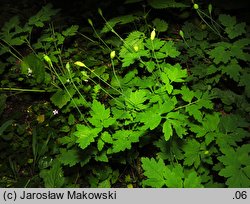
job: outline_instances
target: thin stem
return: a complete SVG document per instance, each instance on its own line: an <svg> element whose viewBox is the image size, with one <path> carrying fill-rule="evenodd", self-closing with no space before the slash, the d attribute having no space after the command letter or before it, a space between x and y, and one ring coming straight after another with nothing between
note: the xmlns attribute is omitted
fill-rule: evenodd
<svg viewBox="0 0 250 204"><path fill-rule="evenodd" d="M121 86L121 84L116 74L114 66L114 62L112 58L111 61L111 62L114 75L116 79L121 90L122 93L123 91L123 90Z"/></svg>
<svg viewBox="0 0 250 204"><path fill-rule="evenodd" d="M42 93L49 92L53 92L56 90L46 90L32 89L28 89L14 88L11 87L7 88L0 88L0 91L13 91L28 92L38 92Z"/></svg>
<svg viewBox="0 0 250 204"><path fill-rule="evenodd" d="M75 106L77 110L88 127L89 125L86 119L84 119L82 112L81 112L76 103L74 99L67 88L59 75L56 71L54 67L52 66L54 65L50 65L49 63L49 65L53 70L55 73L57 77L60 81L64 88L67 93Z"/></svg>
<svg viewBox="0 0 250 204"><path fill-rule="evenodd" d="M80 92L78 88L76 86L73 80L71 73L69 69L67 69L70 77L70 80L76 90L80 96L87 106L88 108L89 106L89 105L85 98L83 96Z"/></svg>
<svg viewBox="0 0 250 204"><path fill-rule="evenodd" d="M219 32L209 25L209 23L207 23L207 22L202 16L200 10L197 10L197 12L199 16L202 20L211 30L222 38L224 37L222 36L221 35Z"/></svg>

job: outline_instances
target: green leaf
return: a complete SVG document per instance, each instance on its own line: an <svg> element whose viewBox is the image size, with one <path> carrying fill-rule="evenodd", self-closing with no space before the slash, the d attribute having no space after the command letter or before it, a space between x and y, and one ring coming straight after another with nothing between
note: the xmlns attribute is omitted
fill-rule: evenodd
<svg viewBox="0 0 250 204"><path fill-rule="evenodd" d="M28 75L30 69L31 72L32 70L32 76L33 74L36 79L37 83L42 83L44 81L45 77L45 66L43 62L38 57L33 54L28 54L30 55L25 56L22 61L21 63L22 73Z"/></svg>
<svg viewBox="0 0 250 204"><path fill-rule="evenodd" d="M92 104L90 113L92 117L88 119L90 123L96 127L104 127L106 128L113 124L115 121L115 119L111 118L110 117L110 109L105 109L105 106L99 102L95 100L94 100Z"/></svg>
<svg viewBox="0 0 250 204"><path fill-rule="evenodd" d="M42 179L43 179L45 186L45 188L60 188L64 185L65 179L63 173L63 171L60 165L60 162L56 161L55 161L52 166L49 170L45 169L46 170L41 170L40 174L39 174Z"/></svg>
<svg viewBox="0 0 250 204"><path fill-rule="evenodd" d="M163 20L158 18L155 18L152 22L156 30L156 31L160 32L164 32L167 31L168 27L168 23L167 25L166 21Z"/></svg>
<svg viewBox="0 0 250 204"><path fill-rule="evenodd" d="M236 21L236 17L232 17L229 15L221 14L220 16L219 14L219 19L223 26L224 24L225 28L226 26L225 31L230 39L233 39L245 33L246 33L245 26L246 28L246 23L241 23L237 24Z"/></svg>
<svg viewBox="0 0 250 204"><path fill-rule="evenodd" d="M238 82L241 75L242 74L240 74L242 70L241 66L236 62L238 61L231 61L231 63L230 63L226 66L220 66L221 69L223 74L226 73L231 78L235 81Z"/></svg>
<svg viewBox="0 0 250 204"><path fill-rule="evenodd" d="M187 102L191 103L191 102L195 95L196 94L192 91L186 86L182 86L181 90L174 90L174 94L180 94L182 95L182 99Z"/></svg>
<svg viewBox="0 0 250 204"><path fill-rule="evenodd" d="M182 188L183 186L183 180L182 180L184 177L183 171L183 167L181 165L177 164L175 167L170 170L169 168L164 175L164 176L166 180L165 182L167 187L170 188Z"/></svg>
<svg viewBox="0 0 250 204"><path fill-rule="evenodd" d="M130 89L128 92L128 98L126 98L126 103L128 107L128 108L137 109L142 110L140 109L144 109L147 107L143 104L148 98L148 96L146 96L150 93L145 89L139 89L141 90L137 90L133 92Z"/></svg>
<svg viewBox="0 0 250 204"><path fill-rule="evenodd" d="M171 124L168 120L166 120L163 125L163 131L165 140L168 141L173 134L173 130Z"/></svg>
<svg viewBox="0 0 250 204"><path fill-rule="evenodd" d="M110 31L117 25L121 25L130 23L136 20L137 19L139 18L133 15L124 15L122 16L116 17L111 19L106 22L104 27L102 28L101 33L106 33Z"/></svg>
<svg viewBox="0 0 250 204"><path fill-rule="evenodd" d="M185 153L184 155L185 155L184 165L190 166L193 165L197 168L199 166L200 162L200 155L199 157L200 151L200 143L198 142L194 139L191 139L184 145L183 149Z"/></svg>
<svg viewBox="0 0 250 204"><path fill-rule="evenodd" d="M249 158L250 150L250 144L245 144L235 150L234 149L230 147L223 149L221 149L224 155L225 156L221 156L217 159L223 163L225 167L224 168L220 170L219 175L227 178L226 184L231 188L249 188L250 186L250 162Z"/></svg>
<svg viewBox="0 0 250 204"><path fill-rule="evenodd" d="M59 90L55 93L54 93L50 99L53 104L57 106L57 107L61 109L64 106L70 101L72 96L75 94L75 89L72 88L68 90L70 94L70 95L68 94L66 90ZM71 97L70 96L71 94Z"/></svg>
<svg viewBox="0 0 250 204"><path fill-rule="evenodd" d="M58 158L61 163L65 165L69 165L69 167L71 167L78 163L79 161L80 163L80 159L78 151L75 149L68 150L66 149L61 149L60 151L61 153Z"/></svg>
<svg viewBox="0 0 250 204"><path fill-rule="evenodd" d="M236 17L231 17L230 15L222 14L220 16L219 14L219 19L223 26L224 25L226 27L233 27L236 23Z"/></svg>
<svg viewBox="0 0 250 204"><path fill-rule="evenodd" d="M160 0L147 0L149 5L155 9L159 9L172 8L184 8L189 6L183 3L176 2L175 0L164 0L166 1Z"/></svg>
<svg viewBox="0 0 250 204"><path fill-rule="evenodd" d="M182 137L187 134L187 130L186 126L188 122L186 116L182 114L178 111L179 112L171 112L167 114L167 117L166 117L169 122L175 130L175 131L180 138L184 138Z"/></svg>
<svg viewBox="0 0 250 204"><path fill-rule="evenodd" d="M183 70L180 64L176 64L173 66L170 64L166 64L163 66L164 72L165 73L166 73L168 77L171 82L182 82L186 81L184 80L187 76L187 72L184 68Z"/></svg>
<svg viewBox="0 0 250 204"><path fill-rule="evenodd" d="M52 9L52 4L48 4L42 8L37 14L31 17L30 18L28 22L28 25L34 25L38 27L43 27L45 22L49 21L50 19L51 21L51 17L55 15L59 12L59 9Z"/></svg>
<svg viewBox="0 0 250 204"><path fill-rule="evenodd" d="M72 26L68 28L64 31L62 33L65 37L72 36L76 35L76 33L79 27L78 25L72 25Z"/></svg>
<svg viewBox="0 0 250 204"><path fill-rule="evenodd" d="M220 64L218 63L223 62L224 64L228 63L231 58L232 54L230 50L228 49L230 46L229 42L228 44L224 43L216 43L215 48L210 51L209 52L210 58L212 58L215 64Z"/></svg>
<svg viewBox="0 0 250 204"><path fill-rule="evenodd" d="M201 107L195 104L191 104L193 105L186 106L185 111L189 113L189 115L194 117L198 122L201 122L203 117L203 115L201 111L199 110Z"/></svg>
<svg viewBox="0 0 250 204"><path fill-rule="evenodd" d="M218 130L218 128L220 121L220 117L219 113L216 113L212 114L206 114L205 118L201 121L202 125L202 126L194 124L190 124L190 130L196 133L196 137L201 137L205 136L208 132L213 132Z"/></svg>
<svg viewBox="0 0 250 204"><path fill-rule="evenodd" d="M126 149L131 149L131 144L139 141L139 137L144 133L140 131L123 130L119 130L112 134L113 144L112 148L110 149L109 149L108 153L116 153L122 151L123 151Z"/></svg>
<svg viewBox="0 0 250 204"><path fill-rule="evenodd" d="M145 180L143 180L143 186L147 186L151 187L160 188L165 186L169 188L180 188L185 187L187 188L202 187L201 182L201 178L197 176L197 173L193 171L187 174L187 177L185 177L184 171L183 167L179 164L176 164L174 167L170 166L165 166L165 165L162 159L159 159L158 163L154 158L151 159L147 158L143 158L141 159L142 163L142 167L144 171L144 175L148 178Z"/></svg>
<svg viewBox="0 0 250 204"><path fill-rule="evenodd" d="M246 73L244 74L240 77L240 80L239 85L241 86L245 86L245 91L248 97L250 98L250 82L249 77L250 79L250 74Z"/></svg>
<svg viewBox="0 0 250 204"><path fill-rule="evenodd" d="M172 41L167 41L161 48L159 51L160 52L165 53L165 57L169 57L168 56L172 58L175 58L180 55L180 52L178 51L177 50L175 46L174 47L174 42Z"/></svg>
<svg viewBox="0 0 250 204"><path fill-rule="evenodd" d="M13 124L14 120L8 120L4 122L0 127L0 136L2 136L4 132L7 128Z"/></svg>
<svg viewBox="0 0 250 204"><path fill-rule="evenodd" d="M78 138L76 142L80 144L78 145L83 149L87 148L90 144L91 143L95 141L95 139L98 135L101 132L102 128L90 128L90 127L78 124L76 127L77 127L77 131L73 134Z"/></svg>
<svg viewBox="0 0 250 204"><path fill-rule="evenodd" d="M192 171L194 172L191 172L185 180L184 183L184 188L199 188L203 187L201 183L201 177L198 176L196 172Z"/></svg>
<svg viewBox="0 0 250 204"><path fill-rule="evenodd" d="M150 158L143 158L141 159L142 163L142 167L145 172L144 173L144 174L147 178L148 179L143 181L143 185L152 187L159 188L163 187L165 184L164 174L166 173L167 169L162 159L159 159L158 163L154 158L148 159Z"/></svg>

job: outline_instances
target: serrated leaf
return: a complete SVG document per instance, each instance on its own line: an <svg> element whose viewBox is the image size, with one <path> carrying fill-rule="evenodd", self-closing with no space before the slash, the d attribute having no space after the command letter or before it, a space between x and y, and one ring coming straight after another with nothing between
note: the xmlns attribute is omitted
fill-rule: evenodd
<svg viewBox="0 0 250 204"><path fill-rule="evenodd" d="M122 16L116 17L111 19L107 21L104 27L102 28L101 33L106 33L112 30L115 26L120 24L121 25L130 23L136 20L139 17L137 17L133 15L124 15Z"/></svg>
<svg viewBox="0 0 250 204"><path fill-rule="evenodd" d="M201 177L198 176L196 172L191 172L185 180L184 183L184 188L201 188L202 186L201 181Z"/></svg>
<svg viewBox="0 0 250 204"><path fill-rule="evenodd" d="M225 32L227 33L229 38L232 39L233 39L243 34L244 33L246 33L245 26L246 28L246 23L241 23L237 24L236 19L237 18L233 16L233 17L229 15L221 14L220 16L219 14L219 19L221 22L226 28L225 27Z"/></svg>
<svg viewBox="0 0 250 204"><path fill-rule="evenodd" d="M114 123L116 119L110 118L110 109L105 109L105 106L99 102L95 100L94 100L92 104L90 113L92 117L88 119L90 123L96 127L108 127Z"/></svg>
<svg viewBox="0 0 250 204"><path fill-rule="evenodd" d="M184 155L185 155L184 165L190 166L193 165L197 168L199 166L200 162L200 155L199 157L200 151L200 143L198 142L194 139L190 139L184 146L183 149L185 153Z"/></svg>
<svg viewBox="0 0 250 204"><path fill-rule="evenodd" d="M196 94L192 91L186 86L182 86L181 90L174 90L174 94L180 94L182 95L182 99L187 102L191 103L191 102L195 95Z"/></svg>
<svg viewBox="0 0 250 204"><path fill-rule="evenodd" d="M145 109L146 106L143 104L148 98L147 96L149 92L145 89L139 89L141 90L137 90L133 92L130 89L128 92L128 98L126 99L126 103L129 108L135 108L140 110L141 109Z"/></svg>
<svg viewBox="0 0 250 204"><path fill-rule="evenodd" d="M232 62L226 66L222 66L220 67L222 71L223 75L225 73L231 78L235 81L238 82L241 75L240 72L241 74L242 69L240 65L236 62Z"/></svg>
<svg viewBox="0 0 250 204"><path fill-rule="evenodd" d="M22 61L21 63L22 73L28 75L29 70L33 71L32 72L32 76L33 74L36 79L37 83L42 83L44 81L45 77L45 66L43 62L36 56L34 54L30 54L26 56L25 56Z"/></svg>
<svg viewBox="0 0 250 204"><path fill-rule="evenodd" d="M222 149L224 156L217 157L219 158L217 159L223 163L225 167L224 168L220 170L219 175L227 178L226 185L227 183L228 187L235 188L249 188L250 186L250 178L249 180L250 172L250 162L249 158L250 150L250 144L246 144L240 147L238 147L235 151L232 147L228 148Z"/></svg>
<svg viewBox="0 0 250 204"><path fill-rule="evenodd" d="M165 23L167 22L161 19L157 18L152 21L152 22L156 30L156 31L160 32L164 32L167 31L168 27L168 23Z"/></svg>
<svg viewBox="0 0 250 204"><path fill-rule="evenodd" d="M71 88L70 90L69 88L69 92L71 96L70 98L69 94L64 90L59 90L55 93L54 93L50 99L53 104L57 106L57 107L61 109L64 106L71 100L71 98L75 93L75 89Z"/></svg>
<svg viewBox="0 0 250 204"><path fill-rule="evenodd" d="M163 124L163 131L165 140L168 141L173 134L173 130L171 124L167 119Z"/></svg>
<svg viewBox="0 0 250 204"><path fill-rule="evenodd" d="M194 117L198 122L201 122L202 120L203 115L201 111L199 109L201 108L195 104L193 104L188 106L184 109L189 113L189 115Z"/></svg>
<svg viewBox="0 0 250 204"><path fill-rule="evenodd" d="M34 25L38 27L42 27L44 26L44 22L46 22L50 20L52 16L56 15L59 11L59 9L52 9L52 4L47 4L46 6L42 7L42 9L35 15L29 18L28 25Z"/></svg>
<svg viewBox="0 0 250 204"><path fill-rule="evenodd" d="M61 166L59 162L57 161L55 162L54 162L52 166L49 170L47 169L41 170L40 174L39 175L43 180L46 188L61 188L63 185L65 181L65 180Z"/></svg>
<svg viewBox="0 0 250 204"><path fill-rule="evenodd" d="M186 77L187 77L187 71L184 69L182 69L180 64L176 64L173 66L169 64L166 64L164 67L164 71L167 75L170 81L173 82L184 82Z"/></svg>
<svg viewBox="0 0 250 204"><path fill-rule="evenodd" d="M179 50L178 52L175 46L174 45L173 41L167 41L164 45L164 47L163 45L159 51L163 53L165 53L166 57L168 57L168 56L172 58L175 58L180 55L180 54Z"/></svg>
<svg viewBox="0 0 250 204"><path fill-rule="evenodd" d="M126 149L131 149L131 144L139 141L139 138L142 134L142 132L138 131L123 130L119 130L112 134L113 144L112 149L110 149L108 153L116 153L122 151L124 151Z"/></svg>
<svg viewBox="0 0 250 204"><path fill-rule="evenodd" d="M146 181L145 179L143 182L144 185L153 187L158 188L160 188L164 186L165 184L164 174L165 174L167 170L164 163L162 159L159 159L158 163L154 158L151 159L147 158L143 158L141 159L142 163L142 167L145 172L144 173L145 176L148 177Z"/></svg>
<svg viewBox="0 0 250 204"><path fill-rule="evenodd" d="M78 124L76 127L77 127L77 131L73 134L78 138L76 142L77 142L82 149L84 149L88 147L91 143L95 141L95 139L98 135L102 128L90 128L90 127Z"/></svg>
<svg viewBox="0 0 250 204"><path fill-rule="evenodd" d="M186 4L177 2L174 0L164 0L166 1L160 0L147 0L149 5L153 7L154 9L158 9L173 8L182 8L189 7Z"/></svg>
<svg viewBox="0 0 250 204"><path fill-rule="evenodd" d="M230 50L226 47L225 48L225 44L220 44L222 45L217 45L215 48L210 51L209 52L210 58L212 58L215 64L219 64L221 62L225 63L224 64L228 63L231 58L232 54Z"/></svg>
<svg viewBox="0 0 250 204"><path fill-rule="evenodd" d="M167 114L167 117L166 117L169 122L175 130L175 131L180 138L184 138L182 137L187 134L187 130L186 126L188 122L187 121L187 117L179 112L171 112Z"/></svg>
<svg viewBox="0 0 250 204"><path fill-rule="evenodd" d="M66 149L61 149L60 151L61 153L58 158L61 163L65 165L69 165L69 167L71 167L75 165L76 163L80 162L80 159L78 151L75 149L68 150Z"/></svg>
<svg viewBox="0 0 250 204"><path fill-rule="evenodd" d="M65 37L72 36L76 35L76 33L79 27L78 25L72 25L72 26L68 28L64 31L62 33Z"/></svg>

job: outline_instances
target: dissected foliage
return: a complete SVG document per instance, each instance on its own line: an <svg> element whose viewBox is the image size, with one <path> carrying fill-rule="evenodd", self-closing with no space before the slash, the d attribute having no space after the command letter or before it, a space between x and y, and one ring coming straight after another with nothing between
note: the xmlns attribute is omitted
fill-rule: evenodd
<svg viewBox="0 0 250 204"><path fill-rule="evenodd" d="M1 63L0 114L1 114L0 135L1 145L0 186L7 187L156 187L183 188L218 187L250 187L249 131L250 93L249 82L250 76L249 65L250 61L248 25L237 21L236 17L225 14L213 18L197 8L191 11L210 19L197 25L192 19L184 21L179 35L172 35L168 38L163 37L171 26L169 19L157 18L134 13L113 18L107 21L99 9L99 13L105 20L103 28L93 31L92 37L87 37L78 25L73 25L63 30L58 29L52 22L59 11L48 5L23 24L16 15L5 23L0 33L0 56L4 59ZM18 92L22 98L23 92L27 92L29 97L34 96L27 106L22 107L23 115L12 115L10 102L13 97L11 92ZM175 1L147 0L148 6L154 9L180 8L185 10L189 5ZM124 26L132 29L120 36L117 32ZM136 3L141 1L127 0L127 4ZM75 43L67 44L68 40ZM90 19L89 24L94 28Z"/></svg>

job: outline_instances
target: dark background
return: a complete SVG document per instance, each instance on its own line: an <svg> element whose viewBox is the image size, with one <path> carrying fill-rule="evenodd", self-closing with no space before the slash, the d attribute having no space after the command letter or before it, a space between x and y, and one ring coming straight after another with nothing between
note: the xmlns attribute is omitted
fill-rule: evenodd
<svg viewBox="0 0 250 204"><path fill-rule="evenodd" d="M132 4L124 4L125 0L67 0L69 1L61 0L0 0L0 27L14 15L20 15L24 21L33 15L48 3L52 3L55 8L61 8L61 18L64 20L65 24L74 24L83 25L87 24L87 19L91 18L98 21L98 17L97 8L101 8L105 14L105 16L107 19L121 15L130 13L135 10L138 9L142 10L142 5L148 1L142 1L138 3ZM194 1L200 5L207 5L212 2L213 7L220 10L218 12L224 12L230 14L235 15L241 20L246 22L250 22L250 0L198 0ZM178 0L181 2L185 2L188 4L192 5L192 0Z"/></svg>

